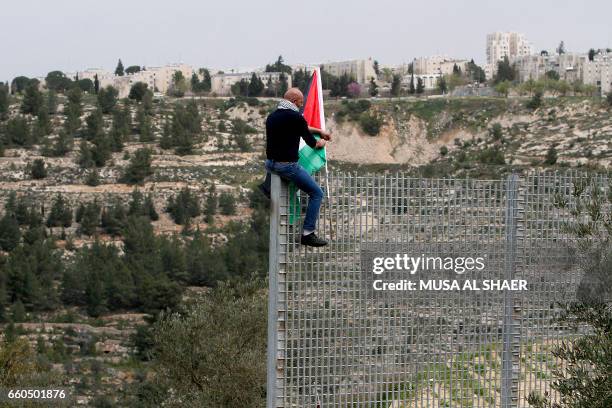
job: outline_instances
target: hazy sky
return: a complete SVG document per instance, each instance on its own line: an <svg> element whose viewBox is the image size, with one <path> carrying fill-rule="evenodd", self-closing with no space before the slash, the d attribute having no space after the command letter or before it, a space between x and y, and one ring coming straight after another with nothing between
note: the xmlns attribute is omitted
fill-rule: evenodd
<svg viewBox="0 0 612 408"><path fill-rule="evenodd" d="M328 0L282 1L260 0L107 0L98 2L78 0L3 0L0 9L0 81L9 80L17 75L42 76L51 70L74 71L93 66L113 70L119 57L127 65L152 66L181 61L199 67L222 68L252 68L264 65L282 54L287 63L309 63L372 57L384 65L410 61L414 57L438 54L469 58L484 62L486 33L496 31L516 31L525 33L536 49L554 49L562 39L570 51L585 51L592 47L612 47L612 0L474 0L393 1L387 0L362 1Z"/></svg>

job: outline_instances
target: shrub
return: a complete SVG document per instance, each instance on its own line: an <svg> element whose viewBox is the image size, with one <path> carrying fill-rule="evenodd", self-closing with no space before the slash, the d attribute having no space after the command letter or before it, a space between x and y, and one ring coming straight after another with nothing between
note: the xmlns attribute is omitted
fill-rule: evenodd
<svg viewBox="0 0 612 408"><path fill-rule="evenodd" d="M496 147L485 149L479 153L479 161L484 164L488 164L501 165L505 164L505 160L503 152Z"/></svg>
<svg viewBox="0 0 612 408"><path fill-rule="evenodd" d="M367 134L371 136L375 136L379 134L380 129L382 126L383 122L378 115L366 112L365 112L360 115L359 119L359 123L363 131Z"/></svg>
<svg viewBox="0 0 612 408"><path fill-rule="evenodd" d="M166 210L177 224L185 225L191 218L201 215L199 198L186 187L185 187L174 197L170 197L167 204Z"/></svg>
<svg viewBox="0 0 612 408"><path fill-rule="evenodd" d="M445 146L441 146L440 149L440 155L442 156L446 156L448 153L448 148Z"/></svg>
<svg viewBox="0 0 612 408"><path fill-rule="evenodd" d="M141 148L136 151L132 157L123 177L122 181L128 184L133 184L142 183L147 176L153 174L153 171L151 167L152 160L151 155L151 150L146 148Z"/></svg>
<svg viewBox="0 0 612 408"><path fill-rule="evenodd" d="M533 97L527 102L526 106L528 109L535 110L541 106L542 102L542 96L544 95L540 91L535 93Z"/></svg>
<svg viewBox="0 0 612 408"><path fill-rule="evenodd" d="M30 170L32 178L35 179L43 179L48 176L47 175L47 171L45 166L45 162L41 159L36 159L33 163Z"/></svg>
<svg viewBox="0 0 612 408"><path fill-rule="evenodd" d="M557 162L557 158L558 158L556 149L554 145L551 145L547 152L545 160L544 159L544 164L549 165L553 165Z"/></svg>

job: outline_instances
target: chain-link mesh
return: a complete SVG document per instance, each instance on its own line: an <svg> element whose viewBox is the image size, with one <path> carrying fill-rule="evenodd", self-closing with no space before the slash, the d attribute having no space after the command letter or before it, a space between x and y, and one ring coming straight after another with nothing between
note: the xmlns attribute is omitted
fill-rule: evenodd
<svg viewBox="0 0 612 408"><path fill-rule="evenodd" d="M319 234L330 239L330 245L320 250L299 246L300 226L289 224L287 185L280 183L277 212L273 212L273 231L279 231L271 246L272 298L269 324L273 337L274 368L269 367L269 407L523 407L530 392L550 392L551 370L556 365L550 347L573 333L554 319L559 314L558 302L574 299L581 277L572 249L571 238L562 227L573 218L571 202L578 184L594 181L579 173L514 175L505 180L423 179L400 174L359 176L334 172L318 179L328 193L319 220ZM411 276L411 280L471 280L477 286L485 281L526 280L528 291L496 290L429 290L375 291L371 265L374 257L392 257L397 254L427 257L484 257L486 268L457 275L456 271L427 270ZM381 275L381 279L400 281L406 272L394 270ZM597 176L596 184L608 189L608 176ZM562 196L570 205L554 205Z"/></svg>

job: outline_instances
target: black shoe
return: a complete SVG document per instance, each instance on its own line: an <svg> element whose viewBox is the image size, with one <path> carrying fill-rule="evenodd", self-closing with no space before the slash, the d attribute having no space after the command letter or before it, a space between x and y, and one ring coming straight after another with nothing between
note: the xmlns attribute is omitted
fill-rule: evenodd
<svg viewBox="0 0 612 408"><path fill-rule="evenodd" d="M266 188L266 184L265 182L258 185L258 189L269 199L271 198L271 194L270 190Z"/></svg>
<svg viewBox="0 0 612 408"><path fill-rule="evenodd" d="M314 247L320 247L325 246L329 243L327 241L316 236L314 232L307 235L302 235L300 242L303 245Z"/></svg>

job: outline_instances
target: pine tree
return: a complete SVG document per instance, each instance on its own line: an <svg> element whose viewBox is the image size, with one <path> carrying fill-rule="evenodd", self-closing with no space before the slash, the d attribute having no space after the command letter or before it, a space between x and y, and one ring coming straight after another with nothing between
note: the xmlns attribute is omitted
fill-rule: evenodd
<svg viewBox="0 0 612 408"><path fill-rule="evenodd" d="M395 74L397 75L393 75L393 78L391 86L391 92L390 90L391 95L396 97L400 96L401 90L401 79L400 75Z"/></svg>
<svg viewBox="0 0 612 408"><path fill-rule="evenodd" d="M84 140L82 140L79 146L79 155L77 161L80 167L85 168L92 168L95 164L93 158L92 152L88 145L88 143Z"/></svg>
<svg viewBox="0 0 612 408"><path fill-rule="evenodd" d="M146 177L150 176L153 172L151 166L152 161L150 149L142 148L137 150L131 158L129 163L122 178L122 181L129 184L134 184L143 183Z"/></svg>
<svg viewBox="0 0 612 408"><path fill-rule="evenodd" d="M369 88L369 92L370 96L374 97L378 95L378 87L374 79L375 78L371 78Z"/></svg>
<svg viewBox="0 0 612 408"><path fill-rule="evenodd" d="M115 75L118 76L124 76L125 73L123 64L121 60L119 58L117 66L115 70Z"/></svg>
<svg viewBox="0 0 612 408"><path fill-rule="evenodd" d="M223 191L219 197L219 207L222 214L227 216L236 214L235 213L236 208L235 204L235 200L232 194Z"/></svg>
<svg viewBox="0 0 612 408"><path fill-rule="evenodd" d="M217 212L218 200L214 183L209 188L204 211L205 219L206 224L214 224L214 216Z"/></svg>
<svg viewBox="0 0 612 408"><path fill-rule="evenodd" d="M423 80L419 77L417 80L417 84L416 91L417 94L421 94L423 93L425 88Z"/></svg>
<svg viewBox="0 0 612 408"><path fill-rule="evenodd" d="M96 95L97 95L100 89L100 84L99 79L97 74L95 74L94 79L94 91Z"/></svg>
<svg viewBox="0 0 612 408"><path fill-rule="evenodd" d="M4 215L0 220L0 249L10 252L18 245L21 238L21 234L18 222L14 214L10 214L7 210Z"/></svg>
<svg viewBox="0 0 612 408"><path fill-rule="evenodd" d="M62 226L66 228L71 226L73 217L72 213L72 209L68 203L66 202L61 194L58 194L53 203L46 222L47 227L55 227Z"/></svg>
<svg viewBox="0 0 612 408"><path fill-rule="evenodd" d="M409 94L413 95L414 94L416 93L415 83L414 79L414 75L412 72L409 88Z"/></svg>
<svg viewBox="0 0 612 408"><path fill-rule="evenodd" d="M25 90L23 101L21 106L21 110L23 113L37 115L42 107L44 99L42 94L38 88L38 82L33 81L28 84Z"/></svg>

